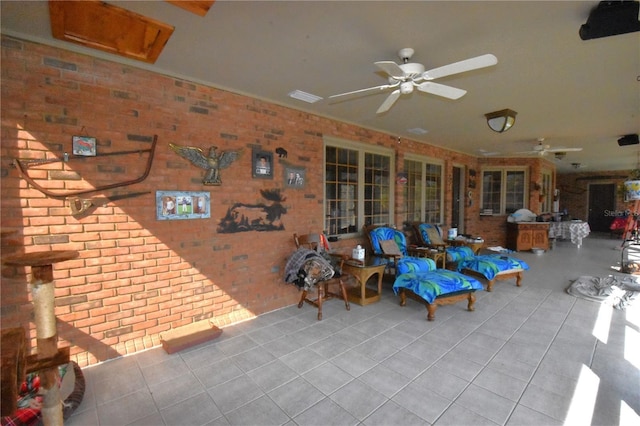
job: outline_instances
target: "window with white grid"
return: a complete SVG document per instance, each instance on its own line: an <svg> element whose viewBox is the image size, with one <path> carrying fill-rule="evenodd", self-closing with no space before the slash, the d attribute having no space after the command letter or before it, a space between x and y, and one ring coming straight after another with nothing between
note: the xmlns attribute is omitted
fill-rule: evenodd
<svg viewBox="0 0 640 426"><path fill-rule="evenodd" d="M442 219L442 200L443 196L442 187L442 178L443 168L442 164L434 160L429 159L407 158L404 162L404 171L407 177L407 182L404 188L405 208L405 214L404 221L420 221L426 223L440 224Z"/></svg>
<svg viewBox="0 0 640 426"><path fill-rule="evenodd" d="M340 140L325 139L325 230L331 235L339 235L357 233L364 224L388 224L393 222L393 207L392 176L394 175L392 150Z"/></svg>
<svg viewBox="0 0 640 426"><path fill-rule="evenodd" d="M527 208L527 189L526 170L521 168L519 169L510 169L502 168L500 169L491 169L483 170L482 177L481 214L493 215L502 214L510 214L521 208Z"/></svg>

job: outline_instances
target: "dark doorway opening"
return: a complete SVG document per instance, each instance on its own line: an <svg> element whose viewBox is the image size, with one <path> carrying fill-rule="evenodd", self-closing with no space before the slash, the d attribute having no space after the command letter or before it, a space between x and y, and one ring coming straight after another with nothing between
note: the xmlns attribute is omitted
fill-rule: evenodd
<svg viewBox="0 0 640 426"><path fill-rule="evenodd" d="M588 194L588 220L589 226L592 232L609 232L609 227L615 216L615 203L616 187L614 183L608 184L590 184Z"/></svg>

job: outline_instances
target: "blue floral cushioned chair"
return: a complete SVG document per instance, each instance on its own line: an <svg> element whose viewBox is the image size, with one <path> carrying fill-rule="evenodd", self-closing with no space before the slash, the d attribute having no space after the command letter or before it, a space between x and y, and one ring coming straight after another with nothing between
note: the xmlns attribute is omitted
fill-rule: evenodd
<svg viewBox="0 0 640 426"><path fill-rule="evenodd" d="M413 222L412 225L416 239L421 245L432 247L446 247L449 245L442 239L442 230L440 226L433 224L418 222Z"/></svg>
<svg viewBox="0 0 640 426"><path fill-rule="evenodd" d="M394 273L397 273L397 266L398 260L406 256L412 256L419 257L422 252L408 246L405 235L401 231L387 226L371 225L364 225L363 232L368 238L370 253L374 256L384 257L389 260L388 267L394 269Z"/></svg>
<svg viewBox="0 0 640 426"><path fill-rule="evenodd" d="M530 269L527 263L517 258L498 254L479 255L475 255L469 247L459 247L458 255L460 256L457 262L456 270L464 274L477 276L488 280L487 291L492 291L493 285L496 280L500 280L516 278L516 285L521 287L521 282L524 270L525 271Z"/></svg>
<svg viewBox="0 0 640 426"><path fill-rule="evenodd" d="M458 272L444 269L437 269L434 261L427 258L402 257L397 261L397 275L393 287L394 292L400 295L400 305L405 307L407 294L414 299L425 303L428 313L427 319L431 321L435 319L436 306L456 303L464 300L468 301L467 310L474 311L475 297L474 293L478 290L483 290L482 284L476 279Z"/></svg>
<svg viewBox="0 0 640 426"><path fill-rule="evenodd" d="M460 247L454 247L447 243L442 237L442 230L440 226L432 224L419 222L411 222L414 237L418 245L445 251L446 253L446 259L448 263L455 263L457 262L466 256L466 252L461 252Z"/></svg>

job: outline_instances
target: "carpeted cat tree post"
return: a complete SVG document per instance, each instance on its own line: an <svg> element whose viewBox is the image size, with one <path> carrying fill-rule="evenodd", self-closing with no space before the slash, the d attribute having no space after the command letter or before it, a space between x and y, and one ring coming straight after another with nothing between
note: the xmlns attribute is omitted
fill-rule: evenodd
<svg viewBox="0 0 640 426"><path fill-rule="evenodd" d="M53 264L73 259L80 254L76 251L66 250L68 251L54 251L27 253L12 256L5 259L3 263L13 266L31 266L32 277L31 282L32 301L34 308L37 343L37 354L38 360L54 359L58 353L58 338L55 311L55 284L53 278ZM42 419L45 426L63 426L63 419L62 402L58 385L59 373L57 365L53 365L42 369L39 373L41 378L41 388L43 392Z"/></svg>

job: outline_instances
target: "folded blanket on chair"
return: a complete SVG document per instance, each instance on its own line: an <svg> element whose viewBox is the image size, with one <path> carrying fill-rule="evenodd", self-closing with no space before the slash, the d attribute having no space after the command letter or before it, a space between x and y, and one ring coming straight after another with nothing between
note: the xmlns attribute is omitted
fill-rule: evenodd
<svg viewBox="0 0 640 426"><path fill-rule="evenodd" d="M304 248L298 248L289 259L285 267L285 282L292 283L305 290L309 290L312 287L319 281L323 281L332 278L335 272L331 264L320 254L312 250Z"/></svg>

